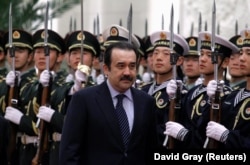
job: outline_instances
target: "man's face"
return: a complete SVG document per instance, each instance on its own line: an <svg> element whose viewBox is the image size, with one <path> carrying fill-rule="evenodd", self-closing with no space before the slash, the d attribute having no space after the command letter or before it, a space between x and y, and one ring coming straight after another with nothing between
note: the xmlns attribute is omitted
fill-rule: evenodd
<svg viewBox="0 0 250 165"><path fill-rule="evenodd" d="M46 58L45 54L44 49L43 47L38 47L40 48L35 48L34 52L34 56L35 66L39 69L37 70L42 71L46 69ZM56 68L54 68L57 61L57 59L59 55L57 51L53 49L50 49L49 58L49 65L50 63L49 68L50 70L54 70Z"/></svg>
<svg viewBox="0 0 250 165"><path fill-rule="evenodd" d="M155 72L155 73L160 74L166 73L170 71L172 67L170 63L170 49L166 47L162 47L158 46L160 47L156 47L153 52L153 68Z"/></svg>
<svg viewBox="0 0 250 165"><path fill-rule="evenodd" d="M250 62L250 47L243 47L241 51L240 52L240 69L242 74L249 77L250 75L250 64L249 66Z"/></svg>
<svg viewBox="0 0 250 165"><path fill-rule="evenodd" d="M92 65L95 70L101 70L101 63L99 59L99 57L94 57L93 61L93 65Z"/></svg>
<svg viewBox="0 0 250 165"><path fill-rule="evenodd" d="M149 52L147 56L147 64L150 70L153 70L153 52Z"/></svg>
<svg viewBox="0 0 250 165"><path fill-rule="evenodd" d="M123 50L116 48L112 50L111 61L110 70L107 65L104 65L104 72L108 77L108 79L111 84L115 90L122 93L124 92L132 86L136 78L136 72L137 74L136 65L136 55L134 51L130 50Z"/></svg>
<svg viewBox="0 0 250 165"><path fill-rule="evenodd" d="M5 56L4 51L0 51L0 63L5 61Z"/></svg>
<svg viewBox="0 0 250 165"><path fill-rule="evenodd" d="M31 62L33 57L32 54L29 54L29 50L27 48L15 47L15 69L22 72L23 71L25 71L28 67ZM12 57L10 57L9 50L8 48L7 55L8 62L11 66L12 64Z"/></svg>
<svg viewBox="0 0 250 165"><path fill-rule="evenodd" d="M68 61L68 65L74 70L76 70L79 63L80 63L81 59L81 50L80 48L76 48L76 49L71 50L69 54ZM83 60L83 64L88 66L90 67L92 66L93 58L92 53L88 51L85 51L84 49L83 53L83 57L82 55Z"/></svg>
<svg viewBox="0 0 250 165"><path fill-rule="evenodd" d="M235 77L243 77L243 75L240 68L240 54L238 53L234 53L236 54L232 54L229 59L228 69L229 71L230 76Z"/></svg>
<svg viewBox="0 0 250 165"><path fill-rule="evenodd" d="M184 60L182 65L183 67L183 72L185 76L192 78L198 77L200 76L199 67L199 58L200 57L191 55L189 56L184 56Z"/></svg>
<svg viewBox="0 0 250 165"><path fill-rule="evenodd" d="M211 50L205 49L201 49L201 53L199 59L199 68L200 74L210 74L214 73L214 64L213 66L211 58L212 54Z"/></svg>

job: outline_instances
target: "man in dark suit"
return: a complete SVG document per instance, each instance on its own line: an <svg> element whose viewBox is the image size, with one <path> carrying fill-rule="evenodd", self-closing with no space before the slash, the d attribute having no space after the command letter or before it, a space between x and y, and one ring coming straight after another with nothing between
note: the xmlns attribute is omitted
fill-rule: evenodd
<svg viewBox="0 0 250 165"><path fill-rule="evenodd" d="M59 158L59 164L65 165L69 164L108 165L148 165L153 158L153 154L156 144L156 130L154 110L155 102L153 98L146 93L137 89L132 86L136 78L139 55L136 48L126 41L122 41L110 45L105 51L103 68L107 79L102 84L84 89L77 92L73 95L68 108L62 134ZM120 124L116 112L117 94L124 94L123 105L128 120L129 134L128 144L124 143Z"/></svg>

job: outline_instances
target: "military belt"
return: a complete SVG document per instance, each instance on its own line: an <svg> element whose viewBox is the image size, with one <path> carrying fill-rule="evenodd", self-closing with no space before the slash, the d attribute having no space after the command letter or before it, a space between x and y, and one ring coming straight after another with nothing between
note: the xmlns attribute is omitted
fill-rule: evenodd
<svg viewBox="0 0 250 165"><path fill-rule="evenodd" d="M34 143L32 144L36 145L38 141L38 137L37 136L33 136L23 135L22 134L21 139L22 144L29 144Z"/></svg>

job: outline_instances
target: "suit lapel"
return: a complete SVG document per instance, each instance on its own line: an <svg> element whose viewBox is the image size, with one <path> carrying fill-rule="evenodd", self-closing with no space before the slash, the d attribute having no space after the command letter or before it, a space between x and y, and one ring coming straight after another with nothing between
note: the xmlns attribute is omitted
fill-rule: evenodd
<svg viewBox="0 0 250 165"><path fill-rule="evenodd" d="M145 109L143 101L138 94L138 92L133 88L131 88L132 96L133 96L134 108L134 122L133 127L131 133L131 140L135 140L132 138L136 138L138 135L135 134L139 132L140 132L143 116L144 109Z"/></svg>

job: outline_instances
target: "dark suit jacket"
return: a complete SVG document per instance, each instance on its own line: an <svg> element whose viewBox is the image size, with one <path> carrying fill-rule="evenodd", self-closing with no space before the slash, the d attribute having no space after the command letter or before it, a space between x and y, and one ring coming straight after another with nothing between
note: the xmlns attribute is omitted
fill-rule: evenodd
<svg viewBox="0 0 250 165"><path fill-rule="evenodd" d="M153 154L156 143L156 131L154 110L155 102L154 98L144 92L131 87L134 104L134 122L131 134L131 138L126 152L124 148L119 128L118 120L116 117L111 95L106 82L107 81L97 86L86 88L74 94L69 105L63 129L60 148L59 161L61 165L74 165L78 164L95 165L142 165L151 164L149 163L153 158Z"/></svg>
<svg viewBox="0 0 250 165"><path fill-rule="evenodd" d="M3 165L7 165L7 150L9 135L9 126L10 126L8 121L1 116L0 117L0 164Z"/></svg>

